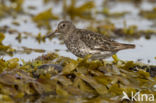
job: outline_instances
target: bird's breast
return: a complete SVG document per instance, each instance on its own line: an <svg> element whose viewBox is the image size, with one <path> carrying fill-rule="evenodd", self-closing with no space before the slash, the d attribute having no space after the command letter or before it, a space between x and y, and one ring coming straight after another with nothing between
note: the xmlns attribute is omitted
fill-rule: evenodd
<svg viewBox="0 0 156 103"><path fill-rule="evenodd" d="M80 44L78 44L76 39L70 38L64 41L64 42L67 48L71 51L76 50L74 49L78 49L78 45Z"/></svg>
<svg viewBox="0 0 156 103"><path fill-rule="evenodd" d="M82 41L77 38L78 39L74 38L69 38L69 39L64 41L66 46L70 52L71 52L75 55L79 57L82 57L86 55L87 53L88 55L87 50L85 46Z"/></svg>

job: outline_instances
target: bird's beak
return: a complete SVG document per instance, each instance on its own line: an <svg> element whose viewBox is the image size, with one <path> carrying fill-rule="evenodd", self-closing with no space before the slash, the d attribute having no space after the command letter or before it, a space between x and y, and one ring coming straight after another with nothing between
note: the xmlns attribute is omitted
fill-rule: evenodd
<svg viewBox="0 0 156 103"><path fill-rule="evenodd" d="M58 30L56 29L55 31L45 36L45 38L48 38L56 34L57 32L58 34Z"/></svg>

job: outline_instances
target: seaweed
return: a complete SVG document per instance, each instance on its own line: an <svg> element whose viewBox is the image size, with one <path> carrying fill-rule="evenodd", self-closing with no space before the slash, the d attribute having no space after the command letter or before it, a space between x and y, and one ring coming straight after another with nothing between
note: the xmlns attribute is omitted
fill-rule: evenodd
<svg viewBox="0 0 156 103"><path fill-rule="evenodd" d="M95 97L99 99L99 101L104 101L111 102L120 101L122 95L122 91L125 91L129 95L133 91L134 93L141 90L141 93L148 93L156 95L154 87L153 87L156 83L155 77L151 77L149 73L139 65L143 65L130 61L125 62L117 58L117 55L113 56L114 60L113 62L101 61L90 61L88 57L82 59L80 58L76 60L71 59L58 56L57 54L52 53L45 55L41 56L30 62L26 62L20 66L17 58L6 61L2 59L0 61L0 71L1 69L0 78L1 91L0 92L2 96L8 98L9 101L14 102L21 100L21 102L24 102L28 96L33 95L43 96L43 98L38 99L34 101L51 102L48 100L53 100L57 102L71 101L78 96L82 96L78 100L84 100L88 102L94 101ZM130 70L130 68L134 68L136 66L141 67L136 71ZM53 97L61 98L61 100L54 99ZM6 99L1 99L0 101L6 102ZM56 69L61 66L62 70ZM46 65L44 63L52 63ZM89 97L91 99L86 99ZM63 64L62 66L62 62L64 62Z"/></svg>
<svg viewBox="0 0 156 103"><path fill-rule="evenodd" d="M33 102L40 103L42 102L47 103L56 102L54 103L79 102L92 103L96 102L111 103L121 103L119 102L127 103L132 101L125 100L121 101L121 99L123 96L123 90L131 99L131 92L137 93L139 90L141 94L152 94L156 97L155 87L156 83L156 65L149 65L138 62L121 60L117 55L112 55L113 61L101 60L90 60L91 55L87 55L87 56L83 58L73 59L66 57L60 55L56 53L49 53L44 49L31 48L22 44L18 47L10 45L7 45L4 43L5 35L13 35L15 39L18 43L23 43L22 39L27 39L32 38L36 42L40 44L46 42L45 37L46 33L52 32L53 24L61 19L68 19L72 20L75 24L82 20L82 22L88 23L88 29L103 34L109 38L116 38L137 39L144 36L146 39L150 39L152 35L156 35L156 31L148 29L140 30L138 26L134 25L127 26L126 21L124 23L124 28L119 28L115 26L116 24L112 23L111 19L115 20L124 19L121 17L132 15L128 12L112 12L109 9L111 5L106 5L99 10L96 6L95 1L86 1L79 4L78 1L74 0L66 1L68 0L43 0L44 6L51 5L51 3L55 3L56 6L62 3L62 13L56 15L52 12L56 9L52 8L47 8L46 10L36 14L32 14L29 12L26 13L23 7L24 3L24 0L0 0L0 19L3 20L3 19L12 18L11 24L2 25L0 28L0 57L0 80L0 102L5 103L18 103ZM16 17L21 16L26 16L31 20L37 25L39 31L34 33L27 31L19 30L23 23L20 23ZM42 54L42 53L48 53L34 59L29 61L25 61L25 59L10 57L8 57L12 59L3 59L7 55L13 56L13 54L26 54L28 55L35 52ZM144 10L140 10L140 16L151 20L155 20L155 6L153 9L148 11ZM143 2L143 0L115 0L117 2L126 2L136 4ZM38 10L37 6L28 5L27 10ZM98 15L102 16L102 20L95 17ZM57 38L61 40L63 39L59 34ZM114 0L105 1L110 3L115 1ZM26 20L22 21L25 23L30 22ZM55 52L59 52L59 49L55 49ZM156 2L151 0L147 2ZM62 40L60 44L63 44Z"/></svg>
<svg viewBox="0 0 156 103"><path fill-rule="evenodd" d="M10 47L12 46L7 46L2 43L2 42L5 38L5 35L4 34L0 32L0 55L3 55L7 53L8 55L12 56L14 51L16 50Z"/></svg>
<svg viewBox="0 0 156 103"><path fill-rule="evenodd" d="M45 35L42 36L41 33L39 33L36 38L36 40L39 42L37 43L45 42Z"/></svg>
<svg viewBox="0 0 156 103"><path fill-rule="evenodd" d="M71 4L69 5L66 4L67 1L65 0L64 3L64 7L63 7L65 14L64 12L65 16L68 16L69 15L72 20L76 18L77 17L79 17L83 19L93 19L91 13L92 12L89 12L91 9L95 7L94 2L93 1L89 1L85 3L78 7L76 7L76 0L71 0Z"/></svg>
<svg viewBox="0 0 156 103"><path fill-rule="evenodd" d="M50 22L52 20L56 20L59 18L52 13L52 8L49 8L49 9L42 12L33 17L32 20L36 23L38 27L44 27L50 29L51 29Z"/></svg>
<svg viewBox="0 0 156 103"><path fill-rule="evenodd" d="M20 13L18 14L22 13L21 14L23 13L24 14L23 6L24 0L12 0L14 1L10 0L8 1L12 4L9 6L7 5L6 1L2 0L3 2L4 3L0 3L0 19L1 19L8 16L16 17L17 15L16 14Z"/></svg>
<svg viewBox="0 0 156 103"><path fill-rule="evenodd" d="M117 18L122 17L123 17L130 12L112 12L114 13L110 12L111 11L107 8L103 8L103 10L102 11L98 11L97 13L102 14L107 17Z"/></svg>
<svg viewBox="0 0 156 103"><path fill-rule="evenodd" d="M142 10L140 11L140 15L150 20L155 20L156 18L156 7L155 7L151 10Z"/></svg>
<svg viewBox="0 0 156 103"><path fill-rule="evenodd" d="M113 23L109 20L104 20L106 21L100 20L96 21L91 22L95 25L91 25L91 24L86 28L92 31L100 33L106 36L107 37L112 39L112 38L116 39L114 38L121 38L128 39L132 40L142 38L140 37L145 37L146 39L150 39L153 34L155 36L156 35L156 31L153 29L140 30L137 25L131 25L127 26L126 21L124 22L124 26L125 27L121 28L116 27L114 23Z"/></svg>

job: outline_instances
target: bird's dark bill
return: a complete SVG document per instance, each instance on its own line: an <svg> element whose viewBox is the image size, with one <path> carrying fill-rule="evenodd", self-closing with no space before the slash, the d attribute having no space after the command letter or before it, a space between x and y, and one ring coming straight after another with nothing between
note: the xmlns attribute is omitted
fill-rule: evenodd
<svg viewBox="0 0 156 103"><path fill-rule="evenodd" d="M45 38L48 38L55 35L58 31L57 28L55 31L45 36Z"/></svg>

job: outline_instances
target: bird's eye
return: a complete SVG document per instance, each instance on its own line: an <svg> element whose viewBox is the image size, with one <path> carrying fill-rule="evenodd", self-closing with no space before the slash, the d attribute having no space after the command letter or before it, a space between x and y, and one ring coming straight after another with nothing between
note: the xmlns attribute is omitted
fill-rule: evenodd
<svg viewBox="0 0 156 103"><path fill-rule="evenodd" d="M61 26L65 27L65 24L64 24Z"/></svg>
<svg viewBox="0 0 156 103"><path fill-rule="evenodd" d="M61 29L64 29L66 25L67 24L62 24L58 27Z"/></svg>
<svg viewBox="0 0 156 103"><path fill-rule="evenodd" d="M63 29L65 26L65 24L61 24L60 27L60 29Z"/></svg>
<svg viewBox="0 0 156 103"><path fill-rule="evenodd" d="M62 24L61 28L64 28L65 26L65 24Z"/></svg>

